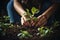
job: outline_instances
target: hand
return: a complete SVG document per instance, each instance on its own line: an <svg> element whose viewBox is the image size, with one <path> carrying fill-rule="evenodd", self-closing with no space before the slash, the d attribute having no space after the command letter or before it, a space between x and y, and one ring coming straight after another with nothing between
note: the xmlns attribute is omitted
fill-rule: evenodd
<svg viewBox="0 0 60 40"><path fill-rule="evenodd" d="M27 21L25 17L21 17L21 24L25 26L34 26L35 22L33 20Z"/></svg>
<svg viewBox="0 0 60 40"><path fill-rule="evenodd" d="M28 22L30 21L27 21L25 17L21 17L21 24L25 26L30 26L32 25Z"/></svg>
<svg viewBox="0 0 60 40"><path fill-rule="evenodd" d="M37 16L38 20L36 22L32 20L30 20L30 22L26 20L26 18L21 17L21 24L27 26L41 26L46 24L47 23L47 19L44 15L40 15L38 18Z"/></svg>
<svg viewBox="0 0 60 40"><path fill-rule="evenodd" d="M38 26L42 26L46 24L47 23L47 19L44 15L40 15L38 18L37 16L38 20L35 25Z"/></svg>

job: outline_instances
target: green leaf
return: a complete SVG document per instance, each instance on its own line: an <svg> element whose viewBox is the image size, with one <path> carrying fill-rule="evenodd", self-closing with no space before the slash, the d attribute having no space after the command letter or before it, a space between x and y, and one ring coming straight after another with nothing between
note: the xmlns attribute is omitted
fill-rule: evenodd
<svg viewBox="0 0 60 40"><path fill-rule="evenodd" d="M27 13L29 13L29 9L26 9Z"/></svg>
<svg viewBox="0 0 60 40"><path fill-rule="evenodd" d="M26 31L23 31L24 34L30 34Z"/></svg>
<svg viewBox="0 0 60 40"><path fill-rule="evenodd" d="M19 37L21 38L25 38L26 37L25 34L23 34Z"/></svg>
<svg viewBox="0 0 60 40"><path fill-rule="evenodd" d="M37 17L33 17L33 20L36 21L38 20Z"/></svg>
<svg viewBox="0 0 60 40"><path fill-rule="evenodd" d="M8 16L4 16L2 17L6 20L5 21L10 19L10 17Z"/></svg>
<svg viewBox="0 0 60 40"><path fill-rule="evenodd" d="M39 12L39 10L37 8L33 7L32 7L31 11L33 15Z"/></svg>
<svg viewBox="0 0 60 40"><path fill-rule="evenodd" d="M22 35L22 33L20 33L17 35L18 37Z"/></svg>
<svg viewBox="0 0 60 40"><path fill-rule="evenodd" d="M28 17L31 17L32 15L29 11L29 9L26 9L26 13Z"/></svg>
<svg viewBox="0 0 60 40"><path fill-rule="evenodd" d="M52 32L52 30L46 27L40 27L42 28L38 28L39 33L41 37L45 36Z"/></svg>
<svg viewBox="0 0 60 40"><path fill-rule="evenodd" d="M27 18L27 21L32 20L29 18Z"/></svg>
<svg viewBox="0 0 60 40"><path fill-rule="evenodd" d="M28 31L22 31L21 29L21 32L22 34L29 35Z"/></svg>
<svg viewBox="0 0 60 40"><path fill-rule="evenodd" d="M28 31L26 31L20 30L20 33L16 36L19 36L21 38L31 37L33 36L29 34Z"/></svg>
<svg viewBox="0 0 60 40"><path fill-rule="evenodd" d="M56 27L60 25L59 22L60 21L55 21L54 23L54 27Z"/></svg>

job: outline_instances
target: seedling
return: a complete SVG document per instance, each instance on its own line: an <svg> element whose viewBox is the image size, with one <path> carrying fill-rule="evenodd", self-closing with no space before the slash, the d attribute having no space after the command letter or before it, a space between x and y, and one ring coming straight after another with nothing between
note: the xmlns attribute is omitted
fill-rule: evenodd
<svg viewBox="0 0 60 40"><path fill-rule="evenodd" d="M36 21L37 19L38 18L33 16L39 12L39 10L37 8L33 7L32 6L31 12L31 14L29 9L26 9L26 13L24 15L26 16L27 20L32 20Z"/></svg>
<svg viewBox="0 0 60 40"><path fill-rule="evenodd" d="M26 38L31 37L33 36L29 34L28 31L26 31L20 30L20 32L17 36L20 38Z"/></svg>
<svg viewBox="0 0 60 40"><path fill-rule="evenodd" d="M39 35L42 37L47 35L52 32L52 30L46 27L40 27L42 28L38 28L39 33L36 34Z"/></svg>

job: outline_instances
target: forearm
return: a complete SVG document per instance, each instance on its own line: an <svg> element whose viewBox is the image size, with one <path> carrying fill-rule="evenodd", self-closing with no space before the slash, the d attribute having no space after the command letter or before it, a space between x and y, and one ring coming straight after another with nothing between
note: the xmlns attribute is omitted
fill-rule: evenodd
<svg viewBox="0 0 60 40"><path fill-rule="evenodd" d="M22 7L20 3L16 0L14 0L14 7L16 11L17 11L19 15L24 16L23 13L24 15L25 11Z"/></svg>
<svg viewBox="0 0 60 40"><path fill-rule="evenodd" d="M44 11L42 15L43 15L48 19L53 13L56 9L57 8L57 4L55 4L51 5L45 12ZM39 15L38 19L40 17Z"/></svg>

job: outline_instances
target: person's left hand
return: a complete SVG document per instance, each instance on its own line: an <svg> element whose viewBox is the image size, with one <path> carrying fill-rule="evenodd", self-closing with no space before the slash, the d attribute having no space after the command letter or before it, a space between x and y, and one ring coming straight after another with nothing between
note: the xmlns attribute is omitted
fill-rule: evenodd
<svg viewBox="0 0 60 40"><path fill-rule="evenodd" d="M37 16L38 20L35 24L37 26L45 26L43 25L47 24L47 19L44 15L40 15L38 18Z"/></svg>
<svg viewBox="0 0 60 40"><path fill-rule="evenodd" d="M41 15L37 17L38 19L35 23L33 20L32 26L38 26L36 27L41 26L45 26L43 25L47 24L47 18L43 15Z"/></svg>

